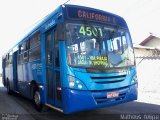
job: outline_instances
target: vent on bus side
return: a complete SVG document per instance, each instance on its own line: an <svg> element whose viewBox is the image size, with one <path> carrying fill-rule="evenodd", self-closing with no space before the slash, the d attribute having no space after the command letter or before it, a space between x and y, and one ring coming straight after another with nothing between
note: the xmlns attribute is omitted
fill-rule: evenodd
<svg viewBox="0 0 160 120"><path fill-rule="evenodd" d="M101 77L91 77L91 78L95 83L102 84L107 84L112 83L123 82L121 81L125 80L126 76L126 73L125 75L111 76L107 76L103 77L105 76Z"/></svg>

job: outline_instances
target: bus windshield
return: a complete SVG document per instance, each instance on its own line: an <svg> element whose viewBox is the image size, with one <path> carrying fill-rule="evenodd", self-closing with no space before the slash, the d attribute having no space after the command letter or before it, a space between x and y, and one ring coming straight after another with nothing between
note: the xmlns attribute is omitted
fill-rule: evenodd
<svg viewBox="0 0 160 120"><path fill-rule="evenodd" d="M66 24L67 34L66 32L67 39L66 43L68 64L71 66L75 67L96 68L104 69L106 68L121 67L125 67L129 66L134 65L134 54L131 39L128 30L120 28L113 26L102 25L98 25L90 23L88 24L84 23L82 24L72 23L68 23Z"/></svg>

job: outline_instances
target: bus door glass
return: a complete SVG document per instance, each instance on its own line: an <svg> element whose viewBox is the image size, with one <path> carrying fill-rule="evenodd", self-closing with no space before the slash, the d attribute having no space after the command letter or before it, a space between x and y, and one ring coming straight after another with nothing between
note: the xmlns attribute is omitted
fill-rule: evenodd
<svg viewBox="0 0 160 120"><path fill-rule="evenodd" d="M47 93L47 101L48 103L53 105L57 107L61 107L61 93L60 76L59 59L58 45L58 41L55 40L56 36L56 34L55 29L50 29L52 30L47 31L45 36L46 40L46 83L47 91L46 89Z"/></svg>

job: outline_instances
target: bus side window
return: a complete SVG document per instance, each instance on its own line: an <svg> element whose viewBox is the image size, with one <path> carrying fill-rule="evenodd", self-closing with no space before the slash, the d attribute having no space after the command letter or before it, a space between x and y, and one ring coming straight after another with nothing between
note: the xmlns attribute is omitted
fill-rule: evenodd
<svg viewBox="0 0 160 120"><path fill-rule="evenodd" d="M24 50L23 55L23 62L28 62L28 51L29 45L28 47L29 41L28 39L24 44L24 48L23 52Z"/></svg>
<svg viewBox="0 0 160 120"><path fill-rule="evenodd" d="M19 52L18 57L18 64L21 64L22 63L23 55L22 57L23 53L22 55L23 47L22 45L19 45L19 49L18 52L19 50L18 54Z"/></svg>
<svg viewBox="0 0 160 120"><path fill-rule="evenodd" d="M47 50L46 56L47 62L46 60L47 65L52 66L52 37L51 33L49 33L46 38L47 42L46 43L46 52Z"/></svg>
<svg viewBox="0 0 160 120"><path fill-rule="evenodd" d="M9 54L9 64L12 64L12 50Z"/></svg>
<svg viewBox="0 0 160 120"><path fill-rule="evenodd" d="M40 32L35 33L31 38L30 41L30 45L28 45L30 49L29 50L29 61L38 60L41 58L41 48L40 44L41 46L40 40L40 36L41 36Z"/></svg>
<svg viewBox="0 0 160 120"><path fill-rule="evenodd" d="M24 62L28 62L28 51L27 51L26 52L25 51L23 55L24 61Z"/></svg>
<svg viewBox="0 0 160 120"><path fill-rule="evenodd" d="M9 54L7 54L6 57L7 58L6 60L6 64L8 67L9 63Z"/></svg>
<svg viewBox="0 0 160 120"><path fill-rule="evenodd" d="M40 45L40 32L39 32L37 33L36 33L31 37L30 42L30 48L34 48L36 46Z"/></svg>
<svg viewBox="0 0 160 120"><path fill-rule="evenodd" d="M5 57L5 63L7 67L7 54Z"/></svg>

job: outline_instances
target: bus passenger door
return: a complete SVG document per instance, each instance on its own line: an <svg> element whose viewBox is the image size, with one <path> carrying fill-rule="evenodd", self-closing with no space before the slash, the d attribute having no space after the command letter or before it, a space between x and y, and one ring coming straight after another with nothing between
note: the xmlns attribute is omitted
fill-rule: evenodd
<svg viewBox="0 0 160 120"><path fill-rule="evenodd" d="M58 47L58 41L55 41L55 29L50 29L52 30L47 31L45 36L46 42L46 48L45 46L46 52L46 85L47 97L47 101L48 103L53 105L53 106L61 108L61 93L60 76L59 60Z"/></svg>

